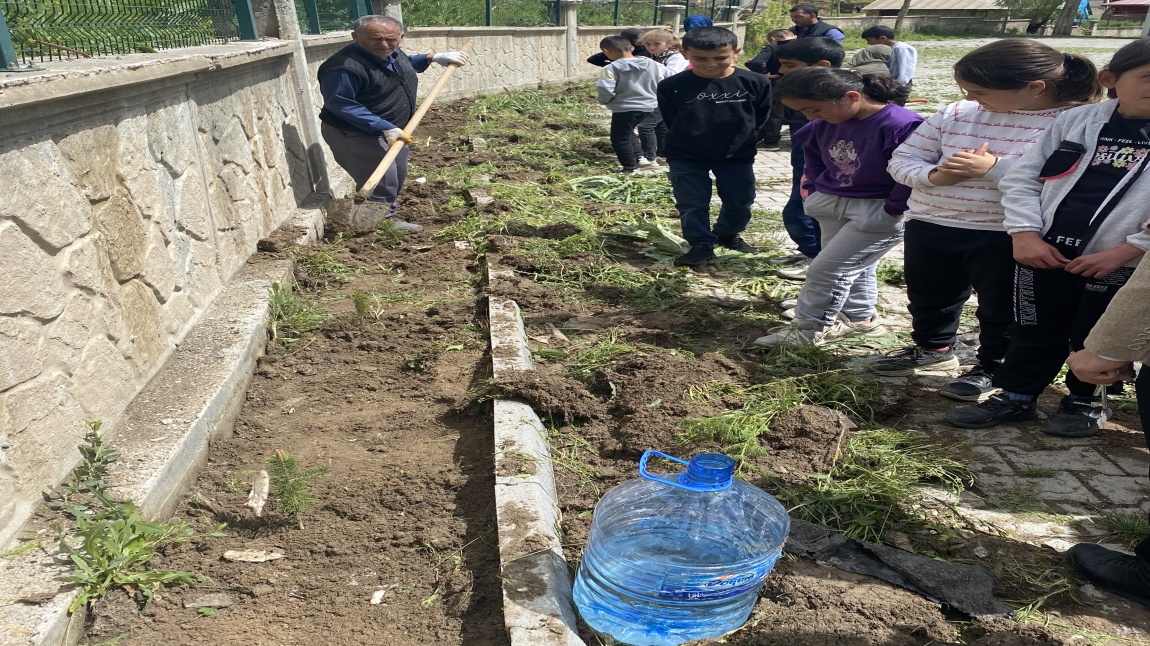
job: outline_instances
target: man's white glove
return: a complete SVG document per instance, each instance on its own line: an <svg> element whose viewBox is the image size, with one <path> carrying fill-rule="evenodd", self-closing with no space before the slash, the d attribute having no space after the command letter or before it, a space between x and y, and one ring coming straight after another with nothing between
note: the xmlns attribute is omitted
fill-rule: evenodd
<svg viewBox="0 0 1150 646"><path fill-rule="evenodd" d="M395 128L383 131L382 136L389 148L396 140L402 140L409 145L413 141L412 137L401 128Z"/></svg>
<svg viewBox="0 0 1150 646"><path fill-rule="evenodd" d="M467 54L459 51L450 51L435 54L432 58L432 61L442 66L452 65L461 66L466 65L469 61Z"/></svg>

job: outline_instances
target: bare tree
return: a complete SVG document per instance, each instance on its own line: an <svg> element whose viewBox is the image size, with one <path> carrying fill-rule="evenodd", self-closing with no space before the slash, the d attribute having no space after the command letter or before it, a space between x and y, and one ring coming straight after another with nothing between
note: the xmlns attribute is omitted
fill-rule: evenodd
<svg viewBox="0 0 1150 646"><path fill-rule="evenodd" d="M898 33L903 21L909 10L913 0L903 0L903 3L896 18L894 28L894 32Z"/></svg>

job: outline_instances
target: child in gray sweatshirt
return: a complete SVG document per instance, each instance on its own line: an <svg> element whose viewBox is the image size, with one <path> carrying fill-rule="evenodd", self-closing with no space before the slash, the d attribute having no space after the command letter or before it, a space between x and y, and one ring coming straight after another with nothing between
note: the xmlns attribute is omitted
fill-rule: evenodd
<svg viewBox="0 0 1150 646"><path fill-rule="evenodd" d="M659 82L667 76L667 68L651 59L633 56L633 47L627 39L619 36L603 38L600 44L601 50L612 62L604 67L596 83L598 101L612 112L610 140L621 166L618 172L631 173L640 168L653 170L657 168L655 127L657 122L653 112L657 107L656 89ZM634 135L637 127L640 136Z"/></svg>

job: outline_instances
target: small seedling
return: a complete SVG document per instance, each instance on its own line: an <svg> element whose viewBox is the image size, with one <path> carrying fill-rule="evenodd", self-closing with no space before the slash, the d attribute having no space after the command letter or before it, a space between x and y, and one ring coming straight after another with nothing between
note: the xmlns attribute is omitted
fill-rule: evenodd
<svg viewBox="0 0 1150 646"><path fill-rule="evenodd" d="M202 607L197 609L198 614L203 617L213 617L216 613L216 609L211 607Z"/></svg>
<svg viewBox="0 0 1150 646"><path fill-rule="evenodd" d="M273 282L271 287L270 298L269 336L272 340L287 344L298 341L301 334L315 329L333 317L304 297L294 295L290 285L285 287Z"/></svg>
<svg viewBox="0 0 1150 646"><path fill-rule="evenodd" d="M281 450L277 450L274 456L266 461L267 471L271 477L270 484L272 496L277 511L295 518L300 529L304 529L302 515L316 507L318 502L309 481L329 471L327 467L315 467L303 470L294 459Z"/></svg>
<svg viewBox="0 0 1150 646"><path fill-rule="evenodd" d="M354 292L350 297L354 305L356 317L362 320L371 317L372 311L369 294L361 292Z"/></svg>

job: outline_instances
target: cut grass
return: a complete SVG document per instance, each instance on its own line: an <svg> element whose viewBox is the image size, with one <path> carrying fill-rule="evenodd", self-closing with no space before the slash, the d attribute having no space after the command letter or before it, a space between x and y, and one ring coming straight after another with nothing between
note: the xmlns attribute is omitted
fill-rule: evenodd
<svg viewBox="0 0 1150 646"><path fill-rule="evenodd" d="M1150 525L1147 521L1147 516L1142 513L1135 513L1108 511L1102 513L1101 524L1108 530L1108 536L1132 548L1143 540L1150 537Z"/></svg>
<svg viewBox="0 0 1150 646"><path fill-rule="evenodd" d="M331 320L332 316L318 306L309 298L293 293L291 285L285 287L273 282L270 293L270 313L268 330L271 340L286 344L297 342L302 334L316 329L326 321Z"/></svg>
<svg viewBox="0 0 1150 646"><path fill-rule="evenodd" d="M894 529L920 528L928 525L912 505L914 486L924 482L938 483L960 492L972 478L962 463L948 458L916 432L881 429L855 433L846 438L829 473L812 475L809 483L793 484L776 481L775 494L794 516L839 531L852 538L881 542L885 532Z"/></svg>

